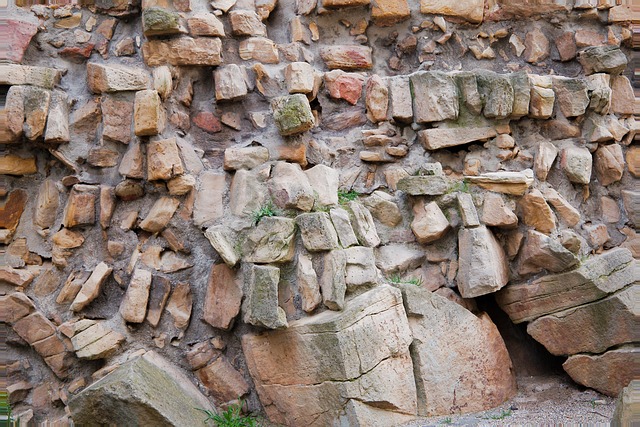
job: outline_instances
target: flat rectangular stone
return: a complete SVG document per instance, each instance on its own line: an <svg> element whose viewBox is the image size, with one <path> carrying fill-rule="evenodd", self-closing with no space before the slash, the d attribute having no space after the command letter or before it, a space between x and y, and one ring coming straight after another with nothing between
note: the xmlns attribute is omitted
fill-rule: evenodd
<svg viewBox="0 0 640 427"><path fill-rule="evenodd" d="M9 86L18 85L27 85L38 86L51 89L61 81L62 71L53 68L29 66L10 64L4 64L0 66L0 85L5 85Z"/></svg>
<svg viewBox="0 0 640 427"><path fill-rule="evenodd" d="M167 64L177 66L185 65L198 66L216 66L221 64L222 60L221 56L222 44L220 38L199 38L181 37L167 40L154 40L144 43L142 47L143 55L145 63L150 67L154 67Z"/></svg>
<svg viewBox="0 0 640 427"><path fill-rule="evenodd" d="M329 69L355 70L362 69L369 69L373 67L372 58L372 49L369 47L357 45L335 45L322 48L320 54L323 60Z"/></svg>
<svg viewBox="0 0 640 427"><path fill-rule="evenodd" d="M428 129L418 132L419 139L423 145L427 150L435 150L448 147L466 144L477 141L486 140L494 137L498 134L493 127L484 127L482 128L442 128Z"/></svg>

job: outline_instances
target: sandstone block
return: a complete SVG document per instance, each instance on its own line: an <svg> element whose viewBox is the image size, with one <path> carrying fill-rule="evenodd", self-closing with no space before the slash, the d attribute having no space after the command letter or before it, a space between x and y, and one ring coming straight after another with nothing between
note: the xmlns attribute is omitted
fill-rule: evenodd
<svg viewBox="0 0 640 427"><path fill-rule="evenodd" d="M193 305L193 296L190 284L186 282L178 282L173 290L166 306L166 310L170 313L174 321L174 327L180 330L184 330L188 327L191 317Z"/></svg>
<svg viewBox="0 0 640 427"><path fill-rule="evenodd" d="M145 218L140 224L140 228L151 233L159 233L165 228L173 216L179 204L179 200L174 198L163 196L156 201Z"/></svg>
<svg viewBox="0 0 640 427"><path fill-rule="evenodd" d="M238 314L240 310L243 293L240 285L236 280L234 271L225 264L218 264L212 266L208 280L203 319L212 326L224 330L229 330L233 325L234 320Z"/></svg>
<svg viewBox="0 0 640 427"><path fill-rule="evenodd" d="M119 99L112 96L103 96L101 106L103 121L103 131L102 136L107 139L127 144L131 141L131 127L134 108L132 103L128 101Z"/></svg>
<svg viewBox="0 0 640 427"><path fill-rule="evenodd" d="M411 94L410 79L404 76L389 78L389 107L391 117L396 121L402 123L409 123L413 121L413 106Z"/></svg>
<svg viewBox="0 0 640 427"><path fill-rule="evenodd" d="M225 175L214 171L205 171L199 175L199 183L195 198L193 214L193 222L198 226L208 226L223 216L223 196L226 189L226 184Z"/></svg>
<svg viewBox="0 0 640 427"><path fill-rule="evenodd" d="M601 145L594 154L595 172L599 182L604 186L607 186L621 179L624 171L625 161L622 151L622 147L618 144L611 144L609 145Z"/></svg>
<svg viewBox="0 0 640 427"><path fill-rule="evenodd" d="M72 189L67 200L63 215L63 225L68 228L72 228L76 226L91 225L96 222L96 208L95 206L96 196L95 192L97 189L91 186L79 185L75 185Z"/></svg>
<svg viewBox="0 0 640 427"><path fill-rule="evenodd" d="M278 284L280 276L280 272L279 268L271 266L260 266L253 264L247 264L244 271L245 283L245 300L243 304L243 319L246 323L271 329L285 328L288 326L284 310L278 306Z"/></svg>
<svg viewBox="0 0 640 427"><path fill-rule="evenodd" d="M0 66L0 84L12 86L15 85L28 85L39 86L48 89L52 89L60 82L62 75L62 71L52 68L43 67L25 66L14 64L4 64Z"/></svg>
<svg viewBox="0 0 640 427"><path fill-rule="evenodd" d="M68 142L70 141L69 128L69 108L67 95L63 92L58 90L52 92L47 121L46 129L44 136L45 142L58 144Z"/></svg>
<svg viewBox="0 0 640 427"><path fill-rule="evenodd" d="M263 217L257 225L249 231L242 245L243 260L247 262L258 263L266 263L292 261L295 247L295 220L281 217Z"/></svg>
<svg viewBox="0 0 640 427"><path fill-rule="evenodd" d="M376 227L371 214L367 208L358 202L354 201L347 202L347 209L349 210L351 223L354 231L359 243L363 246L370 247L377 247L380 243L380 239L377 232Z"/></svg>
<svg viewBox="0 0 640 427"><path fill-rule="evenodd" d="M556 227L556 220L554 214L540 191L536 189L532 189L529 193L522 198L520 202L520 206L522 210L523 217L523 221L526 225L530 226L543 233L549 235Z"/></svg>
<svg viewBox="0 0 640 427"><path fill-rule="evenodd" d="M640 373L636 362L640 356L640 352L637 347L623 347L623 348L612 350L600 355L578 354L570 357L563 363L563 367L573 380L586 387L594 389L601 393L611 396L617 396L630 381L637 378Z"/></svg>
<svg viewBox="0 0 640 427"><path fill-rule="evenodd" d="M186 66L218 66L222 61L221 56L222 44L220 38L210 38L204 37L198 38L182 37L165 40L151 40L143 43L142 48L143 57L147 66L154 67L163 65Z"/></svg>
<svg viewBox="0 0 640 427"><path fill-rule="evenodd" d="M372 50L370 47L355 45L335 45L333 46L323 47L320 52L321 57L329 69L355 70L372 68Z"/></svg>
<svg viewBox="0 0 640 427"><path fill-rule="evenodd" d="M164 129L166 122L166 114L159 95L157 91L153 90L143 90L136 92L135 96L134 111L134 131L137 136L152 136L161 133Z"/></svg>
<svg viewBox="0 0 640 427"><path fill-rule="evenodd" d="M302 93L293 95L276 98L272 101L271 105L274 119L281 135L285 136L289 136L305 132L313 127L314 123L314 118L307 98Z"/></svg>
<svg viewBox="0 0 640 427"><path fill-rule="evenodd" d="M230 64L217 68L214 73L215 89L216 100L231 100L243 97L247 94L247 86L245 82L243 70L236 64Z"/></svg>
<svg viewBox="0 0 640 427"><path fill-rule="evenodd" d="M311 210L315 201L312 188L306 174L302 170L298 164L293 164L285 162L277 162L272 169L272 174L269 183L269 190L275 204L281 208L295 208L307 212Z"/></svg>
<svg viewBox="0 0 640 427"><path fill-rule="evenodd" d="M353 229L349 215L347 211L341 208L332 208L330 211L330 216L340 242L340 245L344 248L358 244L358 241Z"/></svg>
<svg viewBox="0 0 640 427"><path fill-rule="evenodd" d="M438 240L446 234L450 227L449 222L440 208L435 201L429 203L425 205L424 201L420 200L414 204L413 210L414 218L411 224L411 228L419 243L426 244Z"/></svg>
<svg viewBox="0 0 640 427"><path fill-rule="evenodd" d="M223 23L212 13L200 13L193 16L187 20L190 34L194 36L214 36L225 37L225 33Z"/></svg>
<svg viewBox="0 0 640 427"><path fill-rule="evenodd" d="M357 287L362 286L375 286L378 282L378 271L376 267L375 260L374 249L360 246L351 247L343 250L346 257L345 282L348 290L352 290Z"/></svg>
<svg viewBox="0 0 640 427"><path fill-rule="evenodd" d="M311 252L330 250L339 248L337 235L329 216L326 212L318 212L316 213L309 213L296 216L296 223L300 230L303 243L306 249Z"/></svg>
<svg viewBox="0 0 640 427"><path fill-rule="evenodd" d="M288 91L290 94L299 93L307 94L313 92L315 87L315 72L313 66L305 62L292 62L285 67L285 79Z"/></svg>
<svg viewBox="0 0 640 427"><path fill-rule="evenodd" d="M586 48L578 54L578 60L582 65L586 75L597 73L619 74L626 68L628 61L626 55L616 46L598 46Z"/></svg>
<svg viewBox="0 0 640 427"><path fill-rule="evenodd" d="M514 212L507 206L503 198L499 194L491 193L487 193L485 196L483 206L481 219L482 223L488 226L493 226L505 228L512 228L516 227L518 223L518 219Z"/></svg>
<svg viewBox="0 0 640 427"><path fill-rule="evenodd" d="M33 86L27 86L24 90L24 109L25 119L23 127L24 135L29 141L35 141L44 135L47 118L49 111L51 99L51 91Z"/></svg>
<svg viewBox="0 0 640 427"><path fill-rule="evenodd" d="M484 7L484 2L481 0L465 0L453 3L446 0L421 0L420 7L421 14L440 14L462 19L472 23L480 23L483 21Z"/></svg>
<svg viewBox="0 0 640 427"><path fill-rule="evenodd" d="M375 25L384 27L387 26L391 26L395 24L406 20L410 18L410 14L411 12L407 0L376 0L372 6L371 11L371 17Z"/></svg>
<svg viewBox="0 0 640 427"><path fill-rule="evenodd" d="M250 388L240 372L239 372L227 361L226 357L221 356L205 367L197 371L196 374L205 387L209 390L216 401L221 403L234 401L249 393Z"/></svg>
<svg viewBox="0 0 640 427"><path fill-rule="evenodd" d="M296 275L298 288L302 302L302 308L305 312L310 313L317 308L322 301L322 297L320 293L320 287L316 273L313 267L311 257L306 254L300 254L297 259L296 270Z"/></svg>
<svg viewBox="0 0 640 427"><path fill-rule="evenodd" d="M327 166L320 164L304 171L304 172L307 177L316 197L315 203L324 206L338 205L338 197L339 175L338 171Z"/></svg>
<svg viewBox="0 0 640 427"><path fill-rule="evenodd" d="M235 9L229 13L229 18L231 25L233 36L267 36L266 26L262 22L257 13L251 10Z"/></svg>
<svg viewBox="0 0 640 427"><path fill-rule="evenodd" d="M84 284L70 306L70 310L77 312L81 310L93 301L99 294L102 286L112 272L112 268L103 262L100 262L94 269L90 276Z"/></svg>
<svg viewBox="0 0 640 427"><path fill-rule="evenodd" d="M106 92L133 91L146 90L149 84L149 79L147 74L144 70L116 65L106 65L94 63L87 63L87 83L91 92L98 94Z"/></svg>
<svg viewBox="0 0 640 427"><path fill-rule="evenodd" d="M484 127L480 128L437 128L422 130L418 132L419 138L423 146L428 150L435 150L443 148L466 144L477 141L487 140L496 136L496 132L494 128L490 127Z"/></svg>
<svg viewBox="0 0 640 427"><path fill-rule="evenodd" d="M185 172L176 142L174 137L169 139L151 141L147 145L147 179L151 181L158 180L169 180Z"/></svg>
<svg viewBox="0 0 640 427"><path fill-rule="evenodd" d="M553 88L555 92L559 108L563 115L568 118L580 116L585 113L590 101L587 84L584 80L580 79L567 78L563 77L553 77Z"/></svg>
<svg viewBox="0 0 640 427"><path fill-rule="evenodd" d="M178 13L161 7L147 7L142 12L142 20L143 32L145 36L165 36L181 34L186 32L185 28L181 25L181 18Z"/></svg>
<svg viewBox="0 0 640 427"><path fill-rule="evenodd" d="M458 91L454 79L450 76L441 72L425 72L416 74L411 77L411 82L413 97L413 105L415 121L418 123L425 123L450 119L453 120L457 119L459 110L458 97Z"/></svg>
<svg viewBox="0 0 640 427"><path fill-rule="evenodd" d="M465 180L491 191L514 195L523 195L526 191L533 183L533 171L527 169L521 172L510 172L506 171L485 173L477 176L464 176Z"/></svg>
<svg viewBox="0 0 640 427"><path fill-rule="evenodd" d="M126 322L135 323L142 323L146 317L147 306L152 279L151 273L145 270L135 268L119 310L122 317Z"/></svg>
<svg viewBox="0 0 640 427"><path fill-rule="evenodd" d="M587 148L572 146L563 149L561 152L560 164L570 181L575 183L588 185L591 179L592 164L593 160L591 154Z"/></svg>

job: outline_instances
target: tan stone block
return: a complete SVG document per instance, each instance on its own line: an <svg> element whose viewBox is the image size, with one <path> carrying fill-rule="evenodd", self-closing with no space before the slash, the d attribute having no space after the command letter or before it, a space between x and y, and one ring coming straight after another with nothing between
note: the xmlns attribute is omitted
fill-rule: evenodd
<svg viewBox="0 0 640 427"><path fill-rule="evenodd" d="M28 315L36 309L33 303L26 295L20 292L15 292L8 295L0 296L0 322L12 324Z"/></svg>
<svg viewBox="0 0 640 427"><path fill-rule="evenodd" d="M411 13L407 0L374 0L371 10L371 17L375 25L382 26L390 26L408 19Z"/></svg>
<svg viewBox="0 0 640 427"><path fill-rule="evenodd" d="M135 96L134 113L134 131L136 136L152 136L161 133L164 129L166 122L166 114L159 95L157 91L153 90L143 90L136 92Z"/></svg>
<svg viewBox="0 0 640 427"><path fill-rule="evenodd" d="M96 222L96 210L95 206L96 196L94 192L97 188L81 185L75 185L70 192L63 215L63 225L68 228L72 228L76 226L91 225Z"/></svg>
<svg viewBox="0 0 640 427"><path fill-rule="evenodd" d="M165 40L153 40L143 43L142 50L144 60L147 66L154 67L163 65L186 66L216 66L221 64L222 60L221 56L222 44L220 38L210 38L204 37L198 38L182 37Z"/></svg>
<svg viewBox="0 0 640 427"><path fill-rule="evenodd" d="M56 333L56 328L52 323L39 312L35 312L21 319L14 323L13 328L16 333L27 342L32 345L36 342L52 336Z"/></svg>
<svg viewBox="0 0 640 427"><path fill-rule="evenodd" d="M148 74L143 70L119 65L106 65L94 63L87 63L87 83L90 91L97 94L107 92L130 91L142 90L147 89L149 82Z"/></svg>
<svg viewBox="0 0 640 427"><path fill-rule="evenodd" d="M218 402L229 402L242 397L250 391L249 385L244 379L242 375L228 362L223 355L204 368L197 371L197 375L200 380Z"/></svg>
<svg viewBox="0 0 640 427"><path fill-rule="evenodd" d="M152 276L150 272L140 269L135 269L125 295L119 309L120 313L125 321L132 323L143 323L147 309L147 304L152 280Z"/></svg>
<svg viewBox="0 0 640 427"><path fill-rule="evenodd" d="M280 62L279 53L277 46L272 40L262 37L251 37L241 41L238 49L240 58L244 60L253 60L268 64L276 64Z"/></svg>
<svg viewBox="0 0 640 427"><path fill-rule="evenodd" d="M184 173L184 169L175 138L154 141L147 143L147 179L151 181L156 180L168 180Z"/></svg>
<svg viewBox="0 0 640 427"><path fill-rule="evenodd" d="M88 280L83 285L70 307L70 311L77 312L81 310L98 297L101 288L103 284L111 274L112 270L106 263L100 262L94 269Z"/></svg>
<svg viewBox="0 0 640 427"><path fill-rule="evenodd" d="M555 216L539 190L533 189L521 199L520 204L523 215L523 221L526 225L530 226L543 233L549 235L556 227Z"/></svg>
<svg viewBox="0 0 640 427"><path fill-rule="evenodd" d="M145 218L140 224L140 228L151 233L157 233L163 230L172 218L180 202L178 199L167 197L160 197L154 204Z"/></svg>

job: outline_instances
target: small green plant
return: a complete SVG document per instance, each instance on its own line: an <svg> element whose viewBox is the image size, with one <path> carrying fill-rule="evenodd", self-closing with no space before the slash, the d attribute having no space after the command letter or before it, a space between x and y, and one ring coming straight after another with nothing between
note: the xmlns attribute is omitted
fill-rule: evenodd
<svg viewBox="0 0 640 427"><path fill-rule="evenodd" d="M501 420L507 417L512 415L512 413L511 409L507 409L509 410L502 410L500 414L493 414L488 416L489 419L496 420Z"/></svg>
<svg viewBox="0 0 640 427"><path fill-rule="evenodd" d="M394 275L393 275L388 279L390 283L397 284L411 284L417 286L422 286L423 282L423 281L422 277L416 278L403 279L400 275L396 274Z"/></svg>
<svg viewBox="0 0 640 427"><path fill-rule="evenodd" d="M207 417L204 421L205 426L211 421L215 427L257 427L256 418L252 415L242 415L242 407L245 402L241 400L239 403L229 406L224 412L217 414L210 410L206 410L199 408L195 408L205 413Z"/></svg>
<svg viewBox="0 0 640 427"><path fill-rule="evenodd" d="M354 201L358 198L358 194L356 191L352 190L346 191L342 190L338 190L338 196L339 202L342 206L350 201Z"/></svg>
<svg viewBox="0 0 640 427"><path fill-rule="evenodd" d="M446 192L446 194L449 194L455 192L459 192L470 193L470 189L469 184L467 180L463 180L461 181L457 181L452 184Z"/></svg>
<svg viewBox="0 0 640 427"><path fill-rule="evenodd" d="M278 212L271 201L270 201L255 211L253 212L252 216L254 225L257 225L263 217L270 217L277 216Z"/></svg>
<svg viewBox="0 0 640 427"><path fill-rule="evenodd" d="M441 422L441 424L452 424L452 420L451 417L448 417L444 418Z"/></svg>
<svg viewBox="0 0 640 427"><path fill-rule="evenodd" d="M3 390L0 394L0 426L13 426L15 421L12 415L11 407L9 401L8 393Z"/></svg>

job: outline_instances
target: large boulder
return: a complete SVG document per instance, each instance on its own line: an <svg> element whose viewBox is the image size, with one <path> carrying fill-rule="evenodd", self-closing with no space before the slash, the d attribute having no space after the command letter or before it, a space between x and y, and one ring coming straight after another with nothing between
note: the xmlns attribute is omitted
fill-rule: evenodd
<svg viewBox="0 0 640 427"><path fill-rule="evenodd" d="M125 363L72 398L69 402L71 417L76 425L87 425L112 424L116 419L119 425L155 425L192 426L201 425L204 418L202 410L213 410L211 403L198 390L184 374L154 352L148 352Z"/></svg>
<svg viewBox="0 0 640 427"><path fill-rule="evenodd" d="M604 394L611 396L617 396L630 381L640 377L640 366L638 363L640 356L640 349L637 347L621 347L599 355L583 354L579 354L569 357L563 365L564 370L570 375L573 380L586 387L592 388Z"/></svg>
<svg viewBox="0 0 640 427"><path fill-rule="evenodd" d="M403 284L401 288L412 334L414 338L411 348L418 395L418 414L430 416L474 412L488 409L499 405L515 395L516 391L515 375L508 352L497 328L485 312L477 316L458 304L418 286Z"/></svg>
<svg viewBox="0 0 640 427"><path fill-rule="evenodd" d="M360 425L379 426L398 425L411 419L416 414L416 395L412 364L409 349L411 334L399 290L385 285L373 289L349 301L342 312L326 311L320 314L292 322L287 330L273 331L262 334L248 334L242 337L242 346L250 372L267 415L271 421L287 425L323 426L336 425Z"/></svg>

